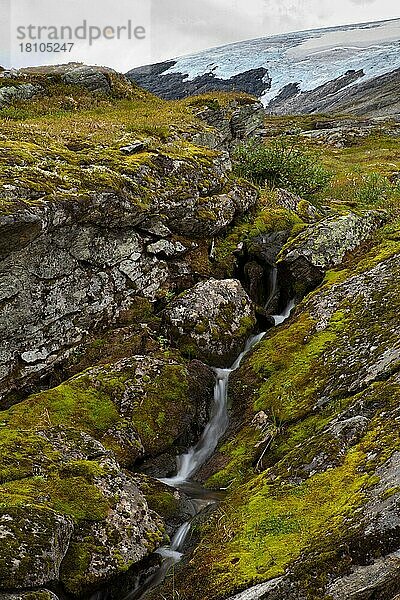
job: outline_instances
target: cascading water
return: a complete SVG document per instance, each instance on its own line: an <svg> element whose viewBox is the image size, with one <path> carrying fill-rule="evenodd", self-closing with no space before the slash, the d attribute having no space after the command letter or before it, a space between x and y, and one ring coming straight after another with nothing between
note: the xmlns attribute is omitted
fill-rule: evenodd
<svg viewBox="0 0 400 600"><path fill-rule="evenodd" d="M238 369L243 359L250 351L264 336L266 332L250 337L245 347L230 369L213 368L217 378L214 389L214 399L210 419L198 443L177 459L177 473L174 477L161 479L160 481L172 487L180 489L192 498L193 510L195 515L206 506L215 503L218 497L215 492L211 492L189 480L213 454L229 423L227 398L228 394L228 384L231 373ZM191 527L190 521L183 524L176 532L169 546L160 547L156 552L163 558L161 565L155 574L149 577L141 587L128 595L124 600L139 600L145 597L146 593L161 583L171 567L180 561L183 555L181 551ZM291 301L282 314L273 316L275 326L282 324L290 315L295 305L295 301ZM274 293L274 286L271 287Z"/></svg>
<svg viewBox="0 0 400 600"><path fill-rule="evenodd" d="M269 307L276 294L277 290L277 286L278 270L276 266L272 266L269 277L269 295L264 307L265 310Z"/></svg>
<svg viewBox="0 0 400 600"><path fill-rule="evenodd" d="M225 432L227 428L229 421L227 405L227 391L229 378L232 372L238 369L243 358L253 347L257 343L261 340L265 333L261 333L249 339L244 350L239 356L230 369L225 369L215 368L216 380L214 391L214 398L210 420L205 429L198 443L185 454L178 457L177 462L178 467L176 476L160 480L171 487L177 487L189 481L190 477L211 457L215 450L220 439Z"/></svg>
<svg viewBox="0 0 400 600"><path fill-rule="evenodd" d="M292 311L295 306L295 302L293 299L288 305L283 313L279 315L274 315L273 317L275 325L276 326L277 326L283 323L290 315Z"/></svg>

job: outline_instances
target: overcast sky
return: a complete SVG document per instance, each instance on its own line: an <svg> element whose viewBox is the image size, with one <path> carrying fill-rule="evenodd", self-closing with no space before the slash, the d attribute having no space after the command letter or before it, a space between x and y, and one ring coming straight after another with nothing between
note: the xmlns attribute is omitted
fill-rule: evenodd
<svg viewBox="0 0 400 600"><path fill-rule="evenodd" d="M79 61L91 64L103 64L124 72L133 67L163 60L232 42L286 32L337 25L381 20L400 17L399 0L65 0L61 3L50 0L0 0L0 64L17 66ZM76 40L72 53L56 53L28 52L20 46L21 40L17 38L17 27L23 25L65 25L78 26L85 18L89 24L103 27L124 25L129 18L134 26L143 25L148 32L146 40L99 40L91 44L86 40ZM6 43L8 33L11 41Z"/></svg>

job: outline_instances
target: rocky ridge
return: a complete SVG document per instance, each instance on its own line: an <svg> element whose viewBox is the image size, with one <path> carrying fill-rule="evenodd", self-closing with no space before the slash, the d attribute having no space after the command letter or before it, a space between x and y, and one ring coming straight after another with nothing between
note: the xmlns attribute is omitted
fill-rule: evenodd
<svg viewBox="0 0 400 600"><path fill-rule="evenodd" d="M35 130L33 140L19 139L12 124L1 142L2 163L0 213L1 378L0 481L2 486L0 572L1 597L30 595L27 589L44 598L60 588L72 595L88 594L148 558L189 512L186 500L152 478L173 473L176 456L196 441L207 423L215 377L208 366L169 346L170 330L167 320L158 315L168 299L196 284L212 266L207 253L213 239L257 203L257 189L234 179L227 147L237 138L251 135L262 123L258 102L238 96L210 102L217 115L212 125L206 120L207 103L184 106L179 135L172 132L164 143L156 137L135 138L125 132L115 139L81 140L63 131L57 143L44 144ZM112 116L121 95L136 106L152 100L118 74L77 64L40 71L2 72L2 83L13 83L18 95L4 95L5 110L42 110L46 103L64 107L67 89L71 95L64 123L86 108L89 97ZM230 353L237 352L255 322L251 300L241 291L249 317L240 331L225 331ZM228 281L226 286L235 285L231 309L236 311L236 294L242 289L239 282ZM37 85L38 94L26 97L25 86ZM215 295L215 315L218 319L218 299Z"/></svg>
<svg viewBox="0 0 400 600"><path fill-rule="evenodd" d="M261 99L269 114L319 114L326 113L362 115L372 117L399 117L398 89L399 67L399 19L393 19L388 21L365 23L290 33L250 40L206 50L187 56L129 71L127 76L144 88L164 98L183 98L191 94L216 91L222 89L248 92Z"/></svg>

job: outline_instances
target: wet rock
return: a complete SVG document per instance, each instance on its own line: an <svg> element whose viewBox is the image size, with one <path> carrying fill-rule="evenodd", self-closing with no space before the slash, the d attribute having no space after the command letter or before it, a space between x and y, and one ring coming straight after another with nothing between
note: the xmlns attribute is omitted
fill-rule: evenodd
<svg viewBox="0 0 400 600"><path fill-rule="evenodd" d="M244 267L244 284L251 299L261 306L265 301L265 268L256 261L248 261Z"/></svg>
<svg viewBox="0 0 400 600"><path fill-rule="evenodd" d="M330 268L341 264L346 254L358 247L361 243L370 238L373 233L384 221L385 217L384 213L377 211L367 211L361 214L349 213L344 215L329 217L310 226L284 248L277 263L280 270L282 279L287 281L297 293L305 293L316 287L323 279L325 271Z"/></svg>
<svg viewBox="0 0 400 600"><path fill-rule="evenodd" d="M276 263L279 254L287 242L290 234L290 231L277 231L269 234L261 235L252 238L251 243L251 247L249 250L250 255L267 266L274 267Z"/></svg>
<svg viewBox="0 0 400 600"><path fill-rule="evenodd" d="M171 537L181 525L192 518L195 513L193 502L182 490L173 488L152 477L145 475L141 475L137 479L137 483L145 496L150 509L154 511L162 517L166 525L166 533Z"/></svg>
<svg viewBox="0 0 400 600"><path fill-rule="evenodd" d="M228 437L224 439L206 476L208 487L227 488L227 495L218 513L201 535L197 548L175 576L175 590L196 589L188 598L195 600L208 590L217 590L211 598L224 598L249 587L250 597L275 600L332 597L342 600L393 599L398 589L400 562L397 555L400 544L400 459L398 434L400 385L400 329L396 315L399 309L400 256L392 246L392 255L384 254L385 242L360 259L349 259L344 269L336 271L337 277L304 299L287 323L268 333L230 378L229 395L233 413ZM270 586L252 588L253 578L262 568ZM285 576L275 580L277 560ZM260 450L267 449L260 464ZM195 577L201 571L205 581ZM287 555L288 547L295 554ZM238 552L237 539L242 542ZM269 553L273 549L274 563Z"/></svg>
<svg viewBox="0 0 400 600"><path fill-rule="evenodd" d="M395 552L376 560L372 564L361 566L356 566L349 575L337 580L327 588L327 594L334 600L369 600L373 598L392 599L394 594L400 589L400 551Z"/></svg>
<svg viewBox="0 0 400 600"><path fill-rule="evenodd" d="M234 360L255 325L254 308L251 301L238 280L216 280L212 279L200 283L172 302L165 311L165 322L169 335L177 342L184 353L196 357L218 366L227 366Z"/></svg>

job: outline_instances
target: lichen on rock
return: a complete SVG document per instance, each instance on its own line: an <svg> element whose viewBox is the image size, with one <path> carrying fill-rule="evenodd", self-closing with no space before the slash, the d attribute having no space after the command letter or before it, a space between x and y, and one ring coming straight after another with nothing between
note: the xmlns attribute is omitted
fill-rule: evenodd
<svg viewBox="0 0 400 600"><path fill-rule="evenodd" d="M165 312L164 319L168 333L176 342L184 354L204 360L214 365L226 366L233 362L236 355L255 326L254 306L239 282L235 280L218 280L210 279L195 286L170 303Z"/></svg>

